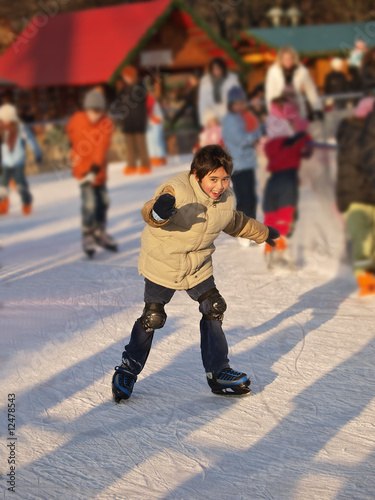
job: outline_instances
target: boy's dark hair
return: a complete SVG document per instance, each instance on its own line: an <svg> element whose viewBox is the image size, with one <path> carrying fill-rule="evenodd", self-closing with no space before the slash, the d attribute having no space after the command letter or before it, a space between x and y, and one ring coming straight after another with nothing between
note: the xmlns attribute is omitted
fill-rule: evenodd
<svg viewBox="0 0 375 500"><path fill-rule="evenodd" d="M191 166L190 174L196 175L200 181L207 175L221 167L223 167L227 174L231 176L233 169L233 159L220 145L209 145L199 149L195 154Z"/></svg>

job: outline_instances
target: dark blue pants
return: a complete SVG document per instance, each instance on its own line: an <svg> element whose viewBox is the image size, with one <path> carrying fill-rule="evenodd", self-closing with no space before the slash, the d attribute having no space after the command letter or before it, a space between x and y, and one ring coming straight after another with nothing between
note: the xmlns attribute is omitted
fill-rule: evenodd
<svg viewBox="0 0 375 500"><path fill-rule="evenodd" d="M24 164L16 167L11 168L7 168L3 167L2 172L0 176L0 187L8 188L10 180L13 179L17 185L17 189L21 197L22 203L24 205L28 205L32 203L32 196L29 190L28 183L24 171L25 169Z"/></svg>
<svg viewBox="0 0 375 500"><path fill-rule="evenodd" d="M243 212L247 216L255 219L256 217L257 198L256 191L256 184L255 173L253 169L250 169L232 173L232 177L233 188L236 198L236 209Z"/></svg>
<svg viewBox="0 0 375 500"><path fill-rule="evenodd" d="M228 353L228 347L225 335L222 329L222 322L217 320L206 320L202 318L200 322L201 344L201 352L203 365L206 372L217 371L229 366ZM130 367L134 374L138 375L142 370L146 362L151 348L154 332L146 332L141 323L140 318L134 324L129 344L125 348L123 355L123 359ZM165 305L171 300L176 290L163 287L145 279L145 292L144 297L145 303L157 303ZM196 301L205 293L215 287L214 277L211 277L190 290L186 290L189 296ZM207 313L210 307L210 302L206 299L200 305L199 309L202 314Z"/></svg>
<svg viewBox="0 0 375 500"><path fill-rule="evenodd" d="M106 185L104 184L100 186L93 186L89 183L81 185L81 197L82 203L81 207L82 221L82 228L84 233L90 232L94 231L97 227L104 227L106 223L107 211L109 203Z"/></svg>

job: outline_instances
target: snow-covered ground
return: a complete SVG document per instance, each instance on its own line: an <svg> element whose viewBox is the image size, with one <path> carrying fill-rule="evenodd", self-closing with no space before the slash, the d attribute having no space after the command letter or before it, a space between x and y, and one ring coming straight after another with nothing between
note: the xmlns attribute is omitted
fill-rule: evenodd
<svg viewBox="0 0 375 500"><path fill-rule="evenodd" d="M252 381L252 395L243 399L214 396L207 386L200 359L198 309L183 291L178 293L167 307L168 320L164 329L155 333L155 343L147 364L136 385L132 399L116 406L111 399L110 380L134 321L143 308L143 283L136 266L142 228L140 208L163 179L188 167L187 158L172 159L168 167L155 170L151 176L124 178L121 164L110 168L110 231L121 243L117 254L100 251L92 262L81 256L78 188L75 181L63 172L30 178L36 206L32 217L22 217L16 192L11 195L11 215L0 219L1 270L0 309L1 404L0 423L1 494L4 498L37 499L214 499L375 499L374 448L374 351L375 299L359 299L345 256L341 218L332 208L332 195L329 174L323 175L325 158L317 156L302 171L300 217L292 248L301 267L297 272L267 272L261 247L243 248L226 234L219 238L214 259L216 281L229 306L224 321L233 367L248 372ZM8 430L7 399L10 393L16 394L16 493L8 492L10 442Z"/></svg>

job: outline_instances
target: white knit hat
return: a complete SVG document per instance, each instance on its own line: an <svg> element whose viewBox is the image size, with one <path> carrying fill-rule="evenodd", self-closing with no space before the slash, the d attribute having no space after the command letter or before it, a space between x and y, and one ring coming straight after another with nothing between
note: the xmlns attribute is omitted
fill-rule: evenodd
<svg viewBox="0 0 375 500"><path fill-rule="evenodd" d="M2 121L6 123L14 122L18 122L19 120L15 106L14 106L10 104L5 104L1 106L0 107L0 121Z"/></svg>

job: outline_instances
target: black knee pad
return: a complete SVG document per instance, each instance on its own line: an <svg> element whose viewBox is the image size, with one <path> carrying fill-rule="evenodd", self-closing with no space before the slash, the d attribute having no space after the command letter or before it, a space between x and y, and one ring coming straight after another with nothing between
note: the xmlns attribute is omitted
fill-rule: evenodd
<svg viewBox="0 0 375 500"><path fill-rule="evenodd" d="M203 316L203 319L210 320L217 320L222 321L224 316L224 312L226 311L227 307L226 303L224 299L216 288L212 288L204 294L198 299L200 305L199 309Z"/></svg>
<svg viewBox="0 0 375 500"><path fill-rule="evenodd" d="M154 331L153 330L162 328L166 322L167 316L165 312L163 304L157 303L146 303L143 313L140 319L142 326L146 332Z"/></svg>

